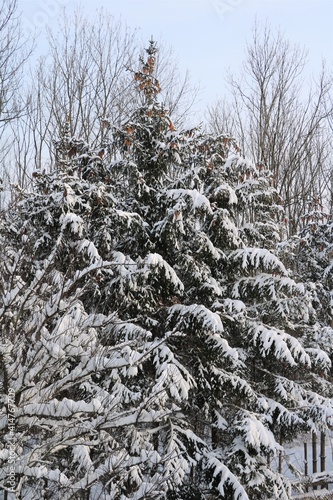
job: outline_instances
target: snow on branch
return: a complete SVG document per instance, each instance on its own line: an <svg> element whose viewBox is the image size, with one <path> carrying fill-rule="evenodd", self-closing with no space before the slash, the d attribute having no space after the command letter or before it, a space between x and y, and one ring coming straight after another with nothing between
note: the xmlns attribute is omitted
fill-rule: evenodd
<svg viewBox="0 0 333 500"><path fill-rule="evenodd" d="M177 202L182 199L190 201L193 211L199 211L211 214L212 211L209 200L202 194L195 189L192 190L188 189L172 189L166 191L166 196Z"/></svg>
<svg viewBox="0 0 333 500"><path fill-rule="evenodd" d="M304 419L299 415L297 411L288 408L282 404L270 398L266 397L264 401L266 411L269 416L274 418L276 425L281 426L285 426L289 428L301 428L305 423ZM283 385L280 380L276 380L275 390L276 394L277 394L287 401L289 400L288 393Z"/></svg>
<svg viewBox="0 0 333 500"><path fill-rule="evenodd" d="M152 272L154 268L158 269L162 271L164 275L166 280L171 283L174 288L182 291L184 290L184 286L174 270L163 258L160 254L156 253L149 253L143 261L143 268L139 270L142 273Z"/></svg>
<svg viewBox="0 0 333 500"><path fill-rule="evenodd" d="M241 434L247 446L259 453L262 451L266 452L271 452L275 456L277 451L283 450L282 446L276 442L273 434L261 420L266 417L257 415L252 412L243 411L239 417L239 419L236 423L235 427Z"/></svg>
<svg viewBox="0 0 333 500"><path fill-rule="evenodd" d="M238 249L231 253L229 258L232 263L240 266L243 270L247 270L250 268L256 269L261 268L268 271L278 273L284 276L288 276L288 272L283 264L276 256L266 249L262 248L254 248L248 247L244 248Z"/></svg>
<svg viewBox="0 0 333 500"><path fill-rule="evenodd" d="M218 483L216 487L220 495L224 498L225 492L225 486L231 486L234 492L233 500L250 500L245 490L235 475L231 472L229 468L221 462L214 452L205 452L206 464L206 468L212 471L213 476L213 480L210 485L212 489L213 487L214 480L218 479Z"/></svg>
<svg viewBox="0 0 333 500"><path fill-rule="evenodd" d="M248 382L243 378L237 374L228 372L225 370L220 369L213 365L211 368L213 374L218 380L222 389L225 386L229 386L233 394L237 393L243 400L247 399L246 400L252 403L258 400L257 394Z"/></svg>
<svg viewBox="0 0 333 500"><path fill-rule="evenodd" d="M266 357L272 353L277 359L287 363L291 366L296 366L300 363L309 367L311 367L311 361L310 357L297 339L281 330L274 328L267 328L266 325L254 323L250 328L249 332L251 336L251 341L259 350L262 356Z"/></svg>
<svg viewBox="0 0 333 500"><path fill-rule="evenodd" d="M232 296L235 298L239 298L243 296L253 296L253 292L256 291L260 294L272 300L280 300L278 293L284 292L290 294L298 295L304 291L303 285L298 285L293 279L286 277L274 276L271 274L265 273L261 273L253 277L244 277L234 283L232 291ZM281 312L283 313L286 306L278 303L276 307L281 308Z"/></svg>
<svg viewBox="0 0 333 500"><path fill-rule="evenodd" d="M179 402L188 398L188 394L190 389L195 386L195 383L189 372L178 362L173 353L167 345L163 344L156 348L154 355L154 362L156 369L157 378L151 393L154 394L163 394L161 391L169 391L172 398ZM166 394L164 394L163 398L165 398Z"/></svg>
<svg viewBox="0 0 333 500"><path fill-rule="evenodd" d="M168 309L168 316L167 320L168 324L175 323L174 328L178 330L186 330L190 329L196 335L204 332L206 342L213 344L223 356L226 356L235 365L238 361L238 354L237 350L229 346L228 342L222 335L224 331L220 316L202 305L194 304L188 306L177 304Z"/></svg>
<svg viewBox="0 0 333 500"><path fill-rule="evenodd" d="M89 404L83 401L75 401L65 398L60 401L55 398L47 403L31 403L26 405L21 409L17 409L17 415L19 418L21 414L32 416L37 414L39 418L45 417L49 417L53 419L73 417L73 415L82 413L87 414L95 414L101 407L101 402L94 398Z"/></svg>

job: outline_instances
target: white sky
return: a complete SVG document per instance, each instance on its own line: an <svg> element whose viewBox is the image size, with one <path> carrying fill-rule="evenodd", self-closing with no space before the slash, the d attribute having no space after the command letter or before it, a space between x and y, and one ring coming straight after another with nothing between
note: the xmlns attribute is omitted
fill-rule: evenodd
<svg viewBox="0 0 333 500"><path fill-rule="evenodd" d="M19 0L19 7L23 12L23 20L28 30L35 26L41 33L41 39L46 24L55 25L61 6L65 5L70 12L78 3L93 17L96 10L103 6L116 17L120 17L131 27L140 29L143 45L153 35L154 39L172 46L179 62L180 71L189 70L193 84L200 83L202 108L222 97L225 92L224 80L227 68L238 72L243 58L246 41L250 39L255 17L260 22L267 21L272 28L279 28L289 40L309 49L309 69L314 75L318 74L323 57L333 72L333 0L80 0Z"/></svg>

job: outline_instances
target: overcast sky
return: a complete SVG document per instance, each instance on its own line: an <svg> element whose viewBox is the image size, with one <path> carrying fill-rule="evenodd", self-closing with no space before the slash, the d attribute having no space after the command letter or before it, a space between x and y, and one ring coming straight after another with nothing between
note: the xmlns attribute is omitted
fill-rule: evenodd
<svg viewBox="0 0 333 500"><path fill-rule="evenodd" d="M172 46L179 62L179 66L182 71L189 70L193 83L199 83L202 89L201 96L202 106L213 103L216 99L222 97L225 90L224 78L227 69L238 71L244 56L246 41L250 39L255 17L260 22L268 21L272 28L279 28L291 41L306 47L309 51L309 67L315 76L319 71L323 57L333 70L333 0L80 0L19 0L19 6L23 13L23 20L28 30L35 26L41 33L41 40L46 24L55 25L62 6L66 6L70 12L78 3L93 17L95 11L103 6L116 17L120 17L130 26L139 28L143 44L153 35L154 39L160 40Z"/></svg>

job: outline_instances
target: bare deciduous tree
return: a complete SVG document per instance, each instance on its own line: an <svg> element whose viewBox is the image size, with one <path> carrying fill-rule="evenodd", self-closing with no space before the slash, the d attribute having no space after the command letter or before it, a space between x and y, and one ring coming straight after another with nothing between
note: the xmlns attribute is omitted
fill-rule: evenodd
<svg viewBox="0 0 333 500"><path fill-rule="evenodd" d="M65 9L57 30L48 30L49 54L39 61L33 88L34 102L31 125L34 130L34 142L36 166L40 168L44 150L47 156L52 150L52 143L64 122L67 114L70 118L70 133L97 146L101 140L100 118L107 116L116 121L123 115L131 100L128 89L130 77L125 70L131 63L135 48L135 31L131 31L101 10L97 22L90 22L79 9L72 17L68 16Z"/></svg>
<svg viewBox="0 0 333 500"><path fill-rule="evenodd" d="M33 49L34 41L29 41L23 36L21 28L20 19L17 13L17 0L2 0L0 4L0 157L1 163L0 176L4 182L10 175L10 166L7 160L8 155L14 140L12 135L10 126L25 114L27 102L23 98L21 93L23 82L25 64ZM3 196L0 199L0 206L3 206Z"/></svg>
<svg viewBox="0 0 333 500"><path fill-rule="evenodd" d="M307 55L304 49L292 44L279 33L273 33L267 25L262 28L255 24L252 41L247 47L246 59L243 64L241 78L230 74L228 78L232 96L232 112L223 101L209 110L208 119L211 126L216 130L222 127L224 132L230 131L237 136L244 153L267 165L273 173L277 187L285 201L289 223L289 229L292 233L297 229L306 199L314 194L324 196L326 165L329 155L327 131L327 119L331 110L326 109L332 82L324 65L317 81L308 87L304 80L304 73Z"/></svg>
<svg viewBox="0 0 333 500"><path fill-rule="evenodd" d="M139 97L133 85L133 74L138 56L139 46L137 30L131 29L104 10L100 10L97 19L92 20L86 17L80 8L71 16L64 8L58 27L48 30L48 54L41 58L33 72L31 96L33 96L29 112L29 126L32 139L29 147L34 151L30 155L34 160L34 168L54 168L54 152L53 141L58 135L68 115L71 135L88 142L93 149L103 147L107 130L100 125L104 122L118 126L128 118L138 101ZM172 114L180 121L184 118L196 97L197 89L191 85L187 74L181 78L171 49L159 50L158 75L164 89L163 101Z"/></svg>
<svg viewBox="0 0 333 500"><path fill-rule="evenodd" d="M26 61L31 53L31 45L28 47L27 40L22 37L20 22L19 18L16 13L17 9L17 0L2 0L0 8L0 124L1 130L9 122L18 118L24 111L24 105L20 97L20 93L22 82L24 65Z"/></svg>

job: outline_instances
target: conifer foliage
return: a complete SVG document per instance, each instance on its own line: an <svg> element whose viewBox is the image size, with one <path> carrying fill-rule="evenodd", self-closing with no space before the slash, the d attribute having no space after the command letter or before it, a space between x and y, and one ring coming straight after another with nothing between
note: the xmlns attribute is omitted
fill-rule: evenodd
<svg viewBox="0 0 333 500"><path fill-rule="evenodd" d="M273 458L283 451L283 443L305 429L325 428L333 411L330 390L325 378L331 367L330 353L309 334L316 321L315 300L309 286L304 286L276 254L275 247L283 231L283 207L267 169L242 157L234 137L209 135L200 129L176 131L171 118L159 100L160 85L154 75L157 53L156 43L151 39L140 69L133 73L142 104L120 129L108 123L101 149L94 151L79 139L70 137L70 116L56 144L58 169L50 174L36 172L34 193L20 193L20 200L5 216L1 228L2 305L0 312L2 335L0 372L3 403L7 401L9 389L15 393L16 492L21 498L154 499L234 499L290 498L290 485L273 464ZM12 438L8 426L8 405L0 415L0 486L8 491L9 444Z"/></svg>

